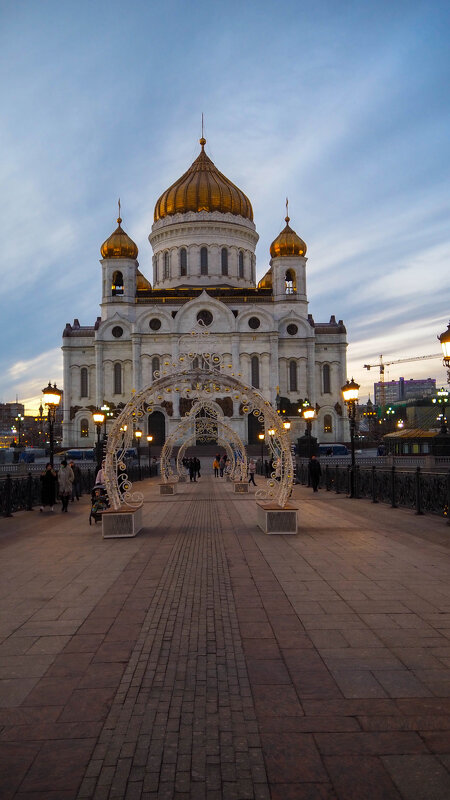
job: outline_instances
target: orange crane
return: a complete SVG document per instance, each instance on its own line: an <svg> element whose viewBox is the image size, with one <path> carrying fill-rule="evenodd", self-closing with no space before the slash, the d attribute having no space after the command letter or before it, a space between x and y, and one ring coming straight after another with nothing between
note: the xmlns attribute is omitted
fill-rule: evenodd
<svg viewBox="0 0 450 800"><path fill-rule="evenodd" d="M380 354L380 362L376 364L366 364L362 365L368 370L372 368L379 368L380 372L380 401L379 405L383 408L385 405L385 388L384 377L385 367L396 364L438 358L442 358L442 353L435 354L405 358L382 362L384 357Z"/></svg>

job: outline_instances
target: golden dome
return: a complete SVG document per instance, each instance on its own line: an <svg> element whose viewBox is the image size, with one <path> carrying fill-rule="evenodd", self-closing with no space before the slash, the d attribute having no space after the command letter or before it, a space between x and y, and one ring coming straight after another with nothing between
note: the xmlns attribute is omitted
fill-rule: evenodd
<svg viewBox="0 0 450 800"><path fill-rule="evenodd" d="M270 247L270 254L272 258L284 256L304 256L306 253L307 247L305 242L290 228L289 223L290 219L287 215L285 219L287 224L284 228L272 243Z"/></svg>
<svg viewBox="0 0 450 800"><path fill-rule="evenodd" d="M136 275L136 287L137 291L150 290L152 288L150 283L140 271L138 268Z"/></svg>
<svg viewBox="0 0 450 800"><path fill-rule="evenodd" d="M258 283L258 289L262 289L271 288L273 287L273 281L272 268L269 268L269 269Z"/></svg>
<svg viewBox="0 0 450 800"><path fill-rule="evenodd" d="M187 171L161 195L155 206L154 215L155 222L162 218L180 213L208 211L213 212L229 213L253 220L253 212L251 204L246 195L218 170L204 151L205 140L202 136L200 140L201 148L200 154Z"/></svg>
<svg viewBox="0 0 450 800"><path fill-rule="evenodd" d="M105 242L101 245L101 254L103 258L120 258L137 259L138 253L138 247L122 228L121 225L122 220L119 215L117 219L118 225L116 229Z"/></svg>

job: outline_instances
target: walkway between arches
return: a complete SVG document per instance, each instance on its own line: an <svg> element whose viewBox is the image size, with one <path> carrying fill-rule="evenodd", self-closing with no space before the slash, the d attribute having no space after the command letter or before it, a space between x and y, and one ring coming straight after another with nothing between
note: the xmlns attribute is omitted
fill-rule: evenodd
<svg viewBox="0 0 450 800"><path fill-rule="evenodd" d="M293 491L300 504L298 536L264 536L256 527L255 498L232 495L230 483L205 475L198 484L181 484L175 497L159 497L156 479L145 483L144 531L134 540L102 540L99 527L89 529L87 499L64 515L17 514L12 520L0 520L2 607L0 662L0 764L5 765L0 791L4 798L218 798L299 798L351 800L355 798L447 798L450 794L450 601L448 531L444 522L320 492L318 496L299 486Z"/></svg>

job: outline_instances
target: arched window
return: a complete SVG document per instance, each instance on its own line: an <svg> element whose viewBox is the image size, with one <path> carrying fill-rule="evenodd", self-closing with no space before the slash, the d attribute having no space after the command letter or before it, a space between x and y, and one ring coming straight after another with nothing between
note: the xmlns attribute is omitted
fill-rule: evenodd
<svg viewBox="0 0 450 800"><path fill-rule="evenodd" d="M253 387L259 389L260 387L259 360L258 356L253 356L251 359L251 382Z"/></svg>
<svg viewBox="0 0 450 800"><path fill-rule="evenodd" d="M113 275L112 284L112 296L116 296L123 295L124 291L124 287L123 276L120 271L115 271Z"/></svg>
<svg viewBox="0 0 450 800"><path fill-rule="evenodd" d="M114 363L114 394L122 394L122 365L119 363Z"/></svg>
<svg viewBox="0 0 450 800"><path fill-rule="evenodd" d="M170 256L168 251L165 251L163 257L163 270L164 280L169 279L170 275Z"/></svg>
<svg viewBox="0 0 450 800"><path fill-rule="evenodd" d="M80 437L83 438L88 438L89 436L89 423L87 419L83 417L80 422Z"/></svg>
<svg viewBox="0 0 450 800"><path fill-rule="evenodd" d="M228 274L228 252L227 248L223 247L221 251L221 274L227 276Z"/></svg>
<svg viewBox="0 0 450 800"><path fill-rule="evenodd" d="M238 272L239 278L244 278L244 255L242 251L239 251L238 258Z"/></svg>
<svg viewBox="0 0 450 800"><path fill-rule="evenodd" d="M80 373L80 398L88 397L88 371L86 367L82 367Z"/></svg>
<svg viewBox="0 0 450 800"><path fill-rule="evenodd" d="M292 360L289 363L289 392L298 391L297 376L297 365L296 361Z"/></svg>
<svg viewBox="0 0 450 800"><path fill-rule="evenodd" d="M252 256L251 269L251 279L254 284L255 282L255 260L254 256Z"/></svg>
<svg viewBox="0 0 450 800"><path fill-rule="evenodd" d="M332 433L332 417L330 414L326 414L325 416L324 414L323 427L323 432L326 433Z"/></svg>
<svg viewBox="0 0 450 800"><path fill-rule="evenodd" d="M160 360L158 356L154 356L151 363L152 375L151 374L152 381L156 379L155 376L155 372L159 372L160 368Z"/></svg>
<svg viewBox="0 0 450 800"><path fill-rule="evenodd" d="M208 275L208 251L206 247L202 247L200 250L200 271L201 275Z"/></svg>
<svg viewBox="0 0 450 800"><path fill-rule="evenodd" d="M295 272L290 269L286 271L285 280L285 294L293 294L296 292L295 277Z"/></svg>
<svg viewBox="0 0 450 800"><path fill-rule="evenodd" d="M194 357L192 365L193 369L198 369L199 365L199 359L196 357Z"/></svg>
<svg viewBox="0 0 450 800"><path fill-rule="evenodd" d="M180 276L186 276L187 274L187 252L186 248L181 248L180 251L179 255L180 269Z"/></svg>
<svg viewBox="0 0 450 800"><path fill-rule="evenodd" d="M158 261L156 256L155 255L153 259L154 279L154 283L157 283L158 281Z"/></svg>
<svg viewBox="0 0 450 800"><path fill-rule="evenodd" d="M323 393L331 393L330 369L330 367L328 364L324 364L322 369L323 383Z"/></svg>

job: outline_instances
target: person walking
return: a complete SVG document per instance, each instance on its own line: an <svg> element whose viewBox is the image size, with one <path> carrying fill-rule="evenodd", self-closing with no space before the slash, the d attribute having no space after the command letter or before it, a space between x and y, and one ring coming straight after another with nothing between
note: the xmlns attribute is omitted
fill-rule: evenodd
<svg viewBox="0 0 450 800"><path fill-rule="evenodd" d="M194 457L194 465L197 479L201 477L200 473L201 463L198 457Z"/></svg>
<svg viewBox="0 0 450 800"><path fill-rule="evenodd" d="M43 512L45 507L49 505L51 513L54 511L54 507L56 495L57 476L51 464L47 462L45 470L40 476L41 486L41 501L40 512Z"/></svg>
<svg viewBox="0 0 450 800"><path fill-rule="evenodd" d="M196 482L196 469L194 461L195 461L194 458L190 458L189 461L189 473L190 481Z"/></svg>
<svg viewBox="0 0 450 800"><path fill-rule="evenodd" d="M65 458L61 463L58 475L58 479L59 493L62 504L62 512L68 512L68 505L72 492L72 485L74 478L74 474L70 466L69 467Z"/></svg>
<svg viewBox="0 0 450 800"><path fill-rule="evenodd" d="M214 459L213 464L214 476L218 478L219 474L220 463L217 456Z"/></svg>
<svg viewBox="0 0 450 800"><path fill-rule="evenodd" d="M308 468L310 479L311 484L314 492L317 492L322 471L320 463L314 454L312 455L309 463Z"/></svg>
<svg viewBox="0 0 450 800"><path fill-rule="evenodd" d="M81 493L81 484L82 476L80 467L71 460L70 465L73 472L74 476L72 487L72 502L74 502L75 498L79 501Z"/></svg>
<svg viewBox="0 0 450 800"><path fill-rule="evenodd" d="M224 471L225 465L226 467L226 456L224 455L223 454L219 461L220 477L223 477Z"/></svg>
<svg viewBox="0 0 450 800"><path fill-rule="evenodd" d="M256 464L254 460L255 459L250 459L248 467L249 475L249 479L248 484L252 483L255 487L256 485L255 480Z"/></svg>
<svg viewBox="0 0 450 800"><path fill-rule="evenodd" d="M270 466L268 461L267 458L264 462L265 477L268 479L270 476Z"/></svg>

